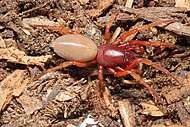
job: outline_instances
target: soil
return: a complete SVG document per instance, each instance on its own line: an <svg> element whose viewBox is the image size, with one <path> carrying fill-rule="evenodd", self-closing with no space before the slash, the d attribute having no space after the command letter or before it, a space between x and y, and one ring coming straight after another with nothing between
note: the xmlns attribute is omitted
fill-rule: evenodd
<svg viewBox="0 0 190 127"><path fill-rule="evenodd" d="M189 33L190 24L189 11L175 8L175 1L161 0L163 1L146 1L138 0L133 2L132 8L134 12L125 11L125 0L106 0L106 2L99 0L25 0L2 0L0 3L0 40L0 92L1 96L0 109L0 126L4 127L11 126L52 126L83 127L82 122L90 116L94 121L93 125L104 126L190 126L190 38ZM84 68L80 68L73 65L45 75L36 81L31 81L36 77L47 69L58 65L66 61L55 53L50 44L58 37L61 36L59 32L45 28L31 26L30 24L48 25L63 28L68 28L83 34L93 40L97 45L101 45L104 39L106 24L111 16L118 7L120 8L110 30L111 37L117 29L121 30L119 36L127 31L155 21L155 17L160 21L168 18L177 20L178 24L172 23L170 28L165 26L151 28L130 36L124 41L135 40L158 42L157 41L175 44L179 49L168 47L142 46L146 51L141 57L148 59L166 69L184 85L183 87L169 76L151 66L143 64L139 64L138 69L142 71L141 78L153 88L165 104L161 104L155 96L143 85L128 75L121 77L116 77L104 68L104 80L106 97L103 99L98 96L98 63ZM156 17L148 16L143 18L144 10L137 14L135 10L142 9L150 9L151 12L157 14L154 10L159 7L166 8L170 7L171 10ZM183 24L183 29L174 30L179 24ZM93 126L91 122L85 126ZM129 122L125 122L128 118Z"/></svg>

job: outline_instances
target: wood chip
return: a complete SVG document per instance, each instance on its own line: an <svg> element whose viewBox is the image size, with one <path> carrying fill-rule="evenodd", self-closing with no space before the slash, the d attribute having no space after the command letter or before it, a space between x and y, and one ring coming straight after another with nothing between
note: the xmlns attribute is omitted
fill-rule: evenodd
<svg viewBox="0 0 190 127"><path fill-rule="evenodd" d="M42 108L42 102L38 99L34 97L30 97L29 95L25 94L24 94L18 98L17 97L17 101L21 104L24 109L25 113L28 114L28 115L33 113L37 110L41 108Z"/></svg>
<svg viewBox="0 0 190 127"><path fill-rule="evenodd" d="M51 55L41 56L33 57L35 56L27 56L24 52L19 50L19 49L12 47L8 48L0 48L0 60L5 59L7 60L7 62L17 63L22 64L29 65L33 65L44 66L44 63L46 63L46 61L52 57Z"/></svg>
<svg viewBox="0 0 190 127"><path fill-rule="evenodd" d="M167 127L166 125L162 124L158 124L156 125L151 126L153 127ZM186 126L175 124L170 126L169 127L186 127Z"/></svg>
<svg viewBox="0 0 190 127"><path fill-rule="evenodd" d="M114 0L105 0L101 1L103 0L99 0L97 1L98 5L97 9L91 9L91 10L87 12L91 17L98 17L100 15L109 7L114 3Z"/></svg>
<svg viewBox="0 0 190 127"><path fill-rule="evenodd" d="M177 17L185 19L187 19L188 15L186 14L184 14L184 10L179 9L174 7L152 7L136 9L132 8L127 8L123 6L117 6L122 10L127 13L135 14L136 15L136 19L144 19L148 21L154 22L158 22L164 20L175 19L172 17ZM158 26L160 27L164 27L164 29L166 29L176 33L180 35L190 36L190 27L178 22L174 22L176 23L172 23L166 26L162 24ZM125 18L127 19L122 19L125 20L129 20L129 17ZM118 20L117 17L116 20Z"/></svg>
<svg viewBox="0 0 190 127"><path fill-rule="evenodd" d="M116 39L119 35L121 31L121 29L122 28L118 27L113 34L108 43L109 44L110 44L116 40Z"/></svg>
<svg viewBox="0 0 190 127"><path fill-rule="evenodd" d="M184 126L190 127L190 116L186 110L183 104L181 103L183 102L177 102L176 105L177 113L183 125L186 125Z"/></svg>
<svg viewBox="0 0 190 127"><path fill-rule="evenodd" d="M26 76L26 71L24 70L20 70L18 69L16 70L11 74L4 79L0 84L0 96L1 94L0 98L1 102L0 100L0 110L3 110L8 103L9 105L9 103L13 97L17 97L23 92L26 87L28 82L29 82L29 78L25 78Z"/></svg>
<svg viewBox="0 0 190 127"><path fill-rule="evenodd" d="M45 17L41 18L33 17L35 18L24 18L22 22L21 21L22 25L26 28L29 28L30 27L29 24L44 25L56 26L57 23L46 18Z"/></svg>
<svg viewBox="0 0 190 127"><path fill-rule="evenodd" d="M87 99L89 95L90 87L91 82L89 83L88 84L85 88L83 93L81 97L82 100L86 101L86 99Z"/></svg>
<svg viewBox="0 0 190 127"><path fill-rule="evenodd" d="M184 82L181 83L184 83L185 86L181 87L180 89L176 88L177 89L171 90L171 91L164 94L165 97L168 103L171 104L173 102L178 101L184 97L185 96L190 96L190 72L187 72L187 79L178 77L179 81L180 79Z"/></svg>
<svg viewBox="0 0 190 127"><path fill-rule="evenodd" d="M83 5L84 5L88 3L90 1L88 0L77 0Z"/></svg>
<svg viewBox="0 0 190 127"><path fill-rule="evenodd" d="M14 47L17 48L17 44L15 40L11 38L7 39L4 39L5 46L6 48L10 47Z"/></svg>
<svg viewBox="0 0 190 127"><path fill-rule="evenodd" d="M187 9L185 10L190 11L190 0L175 0L175 7Z"/></svg>
<svg viewBox="0 0 190 127"><path fill-rule="evenodd" d="M4 41L0 35L0 48L5 48L6 46L6 45Z"/></svg>
<svg viewBox="0 0 190 127"><path fill-rule="evenodd" d="M110 114L112 116L116 116L116 110L111 100L111 96L110 92L109 92L107 87L105 85L105 90L103 92L104 93L99 93L103 91L100 90L99 86L99 82L95 81L94 83L93 81L93 87L95 94L97 97L97 101L98 103L95 108L97 108L99 113L104 114L104 113L101 107L103 107L109 110L106 111L111 111ZM100 95L102 94L102 96Z"/></svg>
<svg viewBox="0 0 190 127"><path fill-rule="evenodd" d="M127 127L133 127L137 124L135 122L134 113L132 112L132 108L128 100L123 100L125 101L120 101L118 102L119 106L119 110L123 121L124 126Z"/></svg>
<svg viewBox="0 0 190 127"><path fill-rule="evenodd" d="M45 100L44 101L43 107L45 107L51 103L51 102L55 100L56 97L59 92L61 87L60 84L61 79L60 79L56 81L55 86L53 89L54 90L48 90L47 99Z"/></svg>
<svg viewBox="0 0 190 127"><path fill-rule="evenodd" d="M65 127L76 127L76 126L72 124L69 124Z"/></svg>
<svg viewBox="0 0 190 127"><path fill-rule="evenodd" d="M125 3L125 7L131 8L134 0L127 0L126 5Z"/></svg>
<svg viewBox="0 0 190 127"><path fill-rule="evenodd" d="M187 99L184 104L184 105L187 111L190 113L190 97L189 95Z"/></svg>
<svg viewBox="0 0 190 127"><path fill-rule="evenodd" d="M149 115L157 117L164 116L164 114L162 110L157 107L153 101L148 101L150 102L142 102L141 105L143 106L144 110L143 109L142 114Z"/></svg>
<svg viewBox="0 0 190 127"><path fill-rule="evenodd" d="M70 91L67 91L59 93L56 97L56 100L61 101L61 102L70 100L76 96L76 95L69 92Z"/></svg>

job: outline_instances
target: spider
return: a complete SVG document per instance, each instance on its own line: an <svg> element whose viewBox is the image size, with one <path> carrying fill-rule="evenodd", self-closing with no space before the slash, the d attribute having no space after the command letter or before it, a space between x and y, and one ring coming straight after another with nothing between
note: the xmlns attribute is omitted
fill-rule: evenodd
<svg viewBox="0 0 190 127"><path fill-rule="evenodd" d="M167 23L176 22L176 20L168 20L150 24L148 25L144 25L136 29L131 30L125 33L116 40L110 44L107 43L110 37L110 33L109 31L112 23L118 10L111 15L111 16L106 26L105 35L105 39L102 43L102 45L98 46L90 39L83 35L77 32L70 29L62 28L55 27L47 25L39 25L29 24L32 26L46 28L58 31L62 36L56 39L52 44L54 51L60 56L65 59L70 60L63 63L55 67L49 69L38 76L31 81L35 81L45 74L63 68L73 65L80 67L85 67L91 64L99 63L98 67L99 69L98 73L99 83L99 87L102 92L105 88L103 81L103 72L104 66L113 74L117 77L125 76L129 74L135 79L149 89L163 105L164 103L155 91L139 76L143 71L135 69L138 62L152 66L165 73L172 77L172 78L182 86L184 85L178 81L169 71L154 63L150 60L145 59L140 57L140 55L144 54L144 49L138 46L130 47L128 46L135 45L139 45L146 46L150 45L155 46L162 46L178 48L174 44L168 43L158 42L154 42L135 40L129 41L122 44L118 44L121 42L128 36L134 34L138 32L163 23ZM66 35L62 34L70 33ZM138 50L140 52L134 52Z"/></svg>

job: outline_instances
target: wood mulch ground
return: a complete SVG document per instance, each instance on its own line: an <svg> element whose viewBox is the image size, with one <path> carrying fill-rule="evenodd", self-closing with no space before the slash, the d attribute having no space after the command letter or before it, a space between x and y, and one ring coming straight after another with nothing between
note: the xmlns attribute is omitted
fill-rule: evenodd
<svg viewBox="0 0 190 127"><path fill-rule="evenodd" d="M22 0L2 0L0 3L0 126L4 127L15 126L54 126L81 127L94 125L101 126L151 126L155 127L166 126L190 126L190 1L172 0L163 0L161 1L153 0L148 1L138 0L133 1L119 0ZM165 104L160 104L156 98L141 84L128 75L121 77L116 77L108 72L105 68L104 73L104 81L106 88L106 96L107 102L102 105L101 100L97 95L98 77L98 64L93 65L83 68L72 66L50 73L33 82L30 81L49 68L56 66L66 61L54 53L50 45L60 34L56 31L38 27L32 27L28 24L38 24L69 28L75 31L79 32L92 39L99 46L104 39L104 36L106 24L109 20L111 15L117 9L119 9L110 30L110 35L119 34L112 37L112 41L127 31L152 22L156 22L164 20L173 19L178 21L167 25L160 25L137 33L126 38L125 42L130 40L157 41L175 44L180 50L173 48L165 47L143 46L145 50L143 57L152 61L170 71L179 81L185 85L182 87L169 76L151 66L140 64L138 68L144 72L140 75L142 79L150 85L159 95Z"/></svg>

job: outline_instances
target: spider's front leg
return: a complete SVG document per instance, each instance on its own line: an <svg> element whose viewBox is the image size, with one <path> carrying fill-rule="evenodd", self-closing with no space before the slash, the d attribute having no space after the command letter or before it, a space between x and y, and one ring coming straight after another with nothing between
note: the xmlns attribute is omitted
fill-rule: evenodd
<svg viewBox="0 0 190 127"><path fill-rule="evenodd" d="M149 46L147 45L156 46L160 46L173 47L179 50L179 48L175 45L171 43L157 42L144 41L136 40L131 40L133 41L126 42L120 45L117 46L123 48L124 48L124 47L132 45L138 45Z"/></svg>
<svg viewBox="0 0 190 127"><path fill-rule="evenodd" d="M130 70L135 67L138 62L141 62L148 65L152 66L161 71L169 75L170 76L177 82L182 86L185 86L177 80L169 71L165 69L151 61L146 59L140 58L136 58L132 63L125 68L126 72L128 70ZM122 75L121 73L120 75Z"/></svg>
<svg viewBox="0 0 190 127"><path fill-rule="evenodd" d="M146 25L144 25L136 29L131 30L125 33L118 39L111 44L116 45L118 45L120 41L121 42L122 41L127 37L138 32L149 28L155 26L159 25L163 23L170 23L178 21L176 20L165 20L167 21L162 21L150 24Z"/></svg>
<svg viewBox="0 0 190 127"><path fill-rule="evenodd" d="M105 41L101 43L103 44L107 44L108 39L109 41L110 36L110 32L109 31L111 26L116 14L118 11L117 9L111 16L110 20L109 21L106 26L105 35Z"/></svg>

